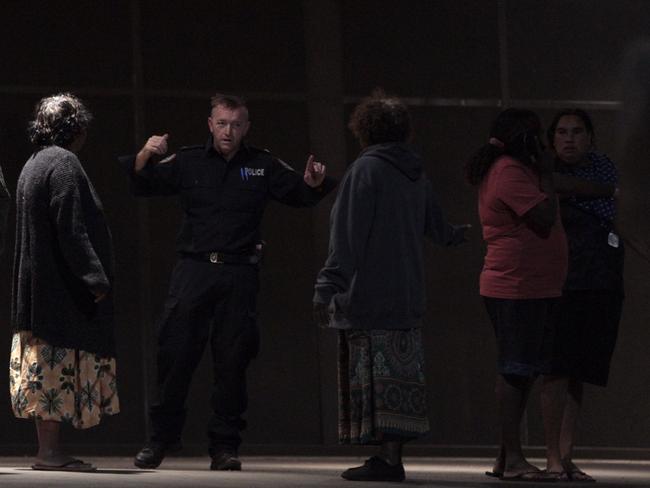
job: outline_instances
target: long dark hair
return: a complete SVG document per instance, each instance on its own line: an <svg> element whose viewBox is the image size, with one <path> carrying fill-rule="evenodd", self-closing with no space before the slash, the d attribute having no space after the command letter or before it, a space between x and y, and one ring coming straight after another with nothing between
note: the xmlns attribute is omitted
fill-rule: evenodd
<svg viewBox="0 0 650 488"><path fill-rule="evenodd" d="M465 166L465 175L468 182L473 185L480 184L496 159L502 155L508 155L535 169L540 147L539 135L541 130L541 123L538 116L532 110L513 108L509 108L500 113L492 126L489 137L488 142L482 146L478 150Z"/></svg>

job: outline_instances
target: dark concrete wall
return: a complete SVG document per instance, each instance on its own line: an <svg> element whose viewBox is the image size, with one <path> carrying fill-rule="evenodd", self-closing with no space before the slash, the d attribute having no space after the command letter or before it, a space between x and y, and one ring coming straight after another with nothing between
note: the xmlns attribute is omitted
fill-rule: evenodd
<svg viewBox="0 0 650 488"><path fill-rule="evenodd" d="M450 220L475 224L470 243L455 250L426 247L428 307L425 337L432 432L419 442L424 445L479 446L497 443L493 387L495 351L491 329L477 291L484 249L479 231L474 190L463 182L462 167L474 148L485 140L490 122L504 105L532 106L548 124L555 110L566 105L582 105L593 112L599 148L615 156L619 64L628 43L650 35L650 4L643 1L550 0L330 1L215 1L167 2L122 0L90 2L10 2L4 5L0 37L0 161L12 193L21 167L31 152L24 130L39 97L70 89L86 100L96 119L81 157L104 202L117 249L117 301L118 369L122 413L92 431L69 433L66 438L75 445L95 445L108 454L118 445L130 450L146 438L145 414L155 349L155 320L165 295L174 258L174 238L180 214L174 199L152 199L144 203L129 195L127 181L115 164L115 156L136 150L151 133L169 132L171 147L205 142L209 95L216 91L238 92L249 98L252 123L250 143L268 148L301 171L311 149L326 160L333 174L340 175L358 149L344 129L346 118L355 102L377 85L408 99L415 123L415 141L427 159L427 169ZM262 352L250 370L249 428L244 439L250 445L334 445L336 441L336 371L334 333L315 330L310 319L311 286L326 249L328 198L319 210L298 210L270 204L263 225L268 248L259 300ZM602 448L649 448L647 347L650 343L647 266L629 253L626 272L627 300L609 388L588 390L580 445ZM207 353L192 384L185 444L204 445L211 379ZM36 441L31 423L13 419L6 393L0 396L0 450L21 452ZM0 266L0 320L0 348L7 362L10 338L9 314L12 238ZM526 442L543 444L536 397L527 415ZM0 376L0 392L7 392L7 374Z"/></svg>

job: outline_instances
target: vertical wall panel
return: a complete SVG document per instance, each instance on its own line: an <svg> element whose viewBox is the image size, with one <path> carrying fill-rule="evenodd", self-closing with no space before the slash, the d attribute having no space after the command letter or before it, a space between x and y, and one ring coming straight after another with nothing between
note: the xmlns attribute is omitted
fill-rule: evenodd
<svg viewBox="0 0 650 488"><path fill-rule="evenodd" d="M0 35L0 45L2 49L0 60L1 83L17 86L85 87L102 85L108 88L128 88L131 80L131 43L128 2L124 0L89 2L49 2L45 0L26 2L3 2Z"/></svg>
<svg viewBox="0 0 650 488"><path fill-rule="evenodd" d="M507 4L507 14L512 98L598 100L616 99L618 94L619 70L623 52L626 46L640 38L647 38L650 33L650 13L647 2L640 0L622 0L614 2L586 0L546 0L542 2L534 0L509 0Z"/></svg>
<svg viewBox="0 0 650 488"><path fill-rule="evenodd" d="M142 1L143 35L143 49L146 86L155 88L195 90L204 89L234 92L248 91L270 93L303 91L305 78L301 2L296 0L273 2L261 0L222 0L218 1L168 2L161 9L161 3L156 1Z"/></svg>
<svg viewBox="0 0 650 488"><path fill-rule="evenodd" d="M429 1L409 0L398 2L380 2L365 0L358 0L353 2L342 2L345 89L347 95L364 95L377 86L402 96L455 97L497 97L499 88L499 76L496 2L470 0L454 1Z"/></svg>

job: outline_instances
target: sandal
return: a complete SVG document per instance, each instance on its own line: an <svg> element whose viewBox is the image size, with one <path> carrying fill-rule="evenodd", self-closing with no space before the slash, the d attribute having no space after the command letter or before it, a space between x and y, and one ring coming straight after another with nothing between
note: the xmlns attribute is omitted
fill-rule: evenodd
<svg viewBox="0 0 650 488"><path fill-rule="evenodd" d="M572 469L567 471L566 472L570 481L583 482L596 482L596 479L591 476L580 469L576 467Z"/></svg>
<svg viewBox="0 0 650 488"><path fill-rule="evenodd" d="M541 471L542 479L538 481L555 482L564 482L571 481L567 471L564 470L560 471L550 471L546 469Z"/></svg>
<svg viewBox="0 0 650 488"><path fill-rule="evenodd" d="M594 478L580 469L570 460L566 461L563 461L563 465L564 469L567 474L570 481L583 482L597 482Z"/></svg>
<svg viewBox="0 0 650 488"><path fill-rule="evenodd" d="M31 466L32 470L47 471L55 471L78 472L86 472L95 471L97 468L91 464L82 461L78 459L74 459L58 465L50 465L41 463L37 463Z"/></svg>
<svg viewBox="0 0 650 488"><path fill-rule="evenodd" d="M493 471L495 470L491 470L489 471L485 471L485 475L492 478L500 478L503 476L503 472Z"/></svg>
<svg viewBox="0 0 650 488"><path fill-rule="evenodd" d="M533 482L538 481L543 481L543 475L541 470L537 469L524 471L518 473L508 474L503 473L500 479L503 481L529 481Z"/></svg>
<svg viewBox="0 0 650 488"><path fill-rule="evenodd" d="M565 471L557 472L545 470L528 470L520 473L516 473L512 475L503 475L500 479L503 481L536 482L550 482L569 481L568 475Z"/></svg>

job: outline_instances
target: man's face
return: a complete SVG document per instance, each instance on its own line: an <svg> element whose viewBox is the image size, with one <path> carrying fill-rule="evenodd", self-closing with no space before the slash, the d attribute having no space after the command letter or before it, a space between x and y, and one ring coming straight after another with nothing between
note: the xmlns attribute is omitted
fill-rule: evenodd
<svg viewBox="0 0 650 488"><path fill-rule="evenodd" d="M565 115L560 118L554 133L554 148L559 158L566 163L573 164L577 164L583 161L592 144L592 139L591 135L587 130L581 118L574 115Z"/></svg>
<svg viewBox="0 0 650 488"><path fill-rule="evenodd" d="M212 109L211 115L208 119L208 125L213 137L213 146L226 160L230 160L238 150L250 126L247 109L243 107L232 109L222 105L218 105Z"/></svg>

